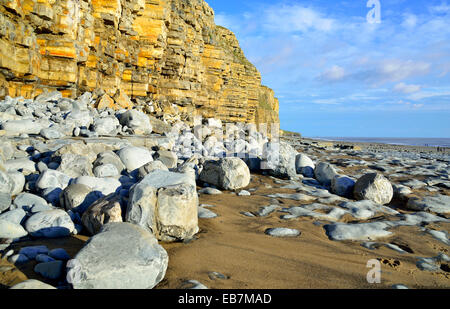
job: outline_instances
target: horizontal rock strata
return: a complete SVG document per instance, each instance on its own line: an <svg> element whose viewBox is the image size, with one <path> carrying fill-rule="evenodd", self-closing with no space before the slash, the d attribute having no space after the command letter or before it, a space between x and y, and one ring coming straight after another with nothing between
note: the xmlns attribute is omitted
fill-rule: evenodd
<svg viewBox="0 0 450 309"><path fill-rule="evenodd" d="M33 98L45 91L60 90L64 97L73 98L87 91L94 91L99 107L131 108L135 104L143 106L150 112L171 115L178 114L187 119L195 115L219 118L228 122L278 123L278 102L272 90L261 85L261 74L245 57L234 34L225 28L215 25L213 11L204 0L187 1L177 0L78 0L12 0L0 2L0 98L7 96Z"/></svg>

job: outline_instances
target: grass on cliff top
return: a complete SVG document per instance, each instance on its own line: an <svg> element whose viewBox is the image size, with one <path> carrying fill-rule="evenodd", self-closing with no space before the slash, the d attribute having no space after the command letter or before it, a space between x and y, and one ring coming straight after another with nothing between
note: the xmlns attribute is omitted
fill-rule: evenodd
<svg viewBox="0 0 450 309"><path fill-rule="evenodd" d="M295 132L284 130L280 130L280 134L283 136L293 136L301 138L302 137L301 133Z"/></svg>
<svg viewBox="0 0 450 309"><path fill-rule="evenodd" d="M236 49L231 46L232 45L228 40L224 40L222 36L218 34L221 31L227 32L231 35L237 40L233 32L232 32L228 29L222 26L216 25L216 41L218 45L219 46L223 48L231 54L233 55L234 60L238 63L248 66L256 70L256 68L245 56L243 52L240 48Z"/></svg>

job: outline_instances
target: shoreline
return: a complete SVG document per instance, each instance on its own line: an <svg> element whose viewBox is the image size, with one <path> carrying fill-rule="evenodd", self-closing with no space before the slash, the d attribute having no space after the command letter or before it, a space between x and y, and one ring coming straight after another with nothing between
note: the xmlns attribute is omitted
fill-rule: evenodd
<svg viewBox="0 0 450 309"><path fill-rule="evenodd" d="M336 148L340 150L350 149L358 150L378 152L393 151L415 153L425 153L429 154L450 155L450 148L448 147L415 146L409 145L403 145L389 144L370 142L353 142L343 141L323 140L315 138L308 138L302 137L302 138L290 136L285 136L281 138L308 145L314 145L319 147L328 148Z"/></svg>

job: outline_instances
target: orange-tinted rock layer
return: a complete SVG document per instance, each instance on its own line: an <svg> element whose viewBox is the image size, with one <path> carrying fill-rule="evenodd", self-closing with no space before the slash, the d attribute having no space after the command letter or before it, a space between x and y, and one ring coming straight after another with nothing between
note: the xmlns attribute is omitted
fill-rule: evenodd
<svg viewBox="0 0 450 309"><path fill-rule="evenodd" d="M258 71L245 57L234 34L225 28L214 25L214 11L202 0L4 0L0 0L0 98L6 96L32 98L40 94L44 89L61 91L65 97L75 97L86 91L97 91L99 97L105 93L114 98L118 89L131 98L138 99L144 102L153 101L162 113L171 113L177 110L188 118L197 115L219 118L227 122L278 123L278 101L274 97L273 91L261 85L261 77ZM104 100L103 104L109 107L112 103Z"/></svg>

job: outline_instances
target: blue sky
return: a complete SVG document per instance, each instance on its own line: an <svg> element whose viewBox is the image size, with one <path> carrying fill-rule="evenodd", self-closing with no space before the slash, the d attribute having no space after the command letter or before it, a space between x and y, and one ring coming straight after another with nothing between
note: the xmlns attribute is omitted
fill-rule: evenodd
<svg viewBox="0 0 450 309"><path fill-rule="evenodd" d="M371 9L367 5L368 0L331 1L327 0L306 1L256 0L206 0L214 10L216 23L230 29L235 33L246 56L261 72L264 84L273 89L280 101L280 116L282 129L300 132L305 136L404 137L450 137L450 2L439 0L418 1L406 0L380 0L381 10L381 23L368 23L366 16Z"/></svg>

